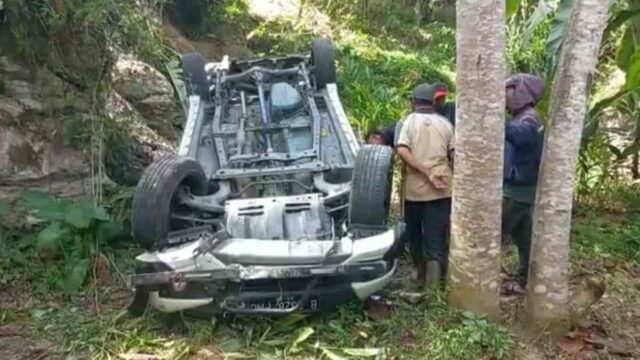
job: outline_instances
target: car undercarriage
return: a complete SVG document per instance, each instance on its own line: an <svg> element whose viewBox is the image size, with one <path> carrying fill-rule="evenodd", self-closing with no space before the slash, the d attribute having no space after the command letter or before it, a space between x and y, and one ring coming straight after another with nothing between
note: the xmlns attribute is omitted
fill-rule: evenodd
<svg viewBox="0 0 640 360"><path fill-rule="evenodd" d="M217 312L241 314L272 314L330 309L349 299L363 299L386 285L394 273L400 231L387 225L392 178L392 150L386 147L359 144L338 98L332 44L324 38L311 43L311 54L239 59L224 58L220 63L208 63L197 53L182 56L185 83L189 92L187 121L177 154L168 156L152 164L145 172L135 191L132 222L134 235L147 250L137 258L137 270L132 280L136 295L130 309L138 314L149 304L158 310L168 312L207 307Z"/></svg>

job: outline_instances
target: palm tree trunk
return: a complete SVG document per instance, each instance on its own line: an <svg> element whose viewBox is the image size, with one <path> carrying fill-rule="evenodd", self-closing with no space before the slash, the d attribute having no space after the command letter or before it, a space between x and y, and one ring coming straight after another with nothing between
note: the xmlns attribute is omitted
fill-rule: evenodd
<svg viewBox="0 0 640 360"><path fill-rule="evenodd" d="M553 85L549 110L549 122L539 180L533 222L532 251L529 272L529 284L526 297L526 309L525 324L532 334L539 334L542 329L551 335L560 334L567 330L569 305L568 273L569 261L569 240L571 224L572 204L576 167L587 104L587 98L589 91L589 80L597 62L598 51L606 22L609 0L575 0L557 72Z"/></svg>
<svg viewBox="0 0 640 360"><path fill-rule="evenodd" d="M453 181L453 206L448 280L451 290L449 299L451 304L483 316L499 318L499 291L502 195L502 171L504 136L504 111L505 107L504 82L506 70L505 57L505 0L457 0L457 109L455 163Z"/></svg>

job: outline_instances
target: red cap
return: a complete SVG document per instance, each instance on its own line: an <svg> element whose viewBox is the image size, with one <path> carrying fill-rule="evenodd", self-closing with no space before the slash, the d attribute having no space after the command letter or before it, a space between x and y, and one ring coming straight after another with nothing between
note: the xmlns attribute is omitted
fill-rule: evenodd
<svg viewBox="0 0 640 360"><path fill-rule="evenodd" d="M441 97L445 97L447 96L447 92L446 89L438 89L438 90L434 92L433 99L434 101Z"/></svg>

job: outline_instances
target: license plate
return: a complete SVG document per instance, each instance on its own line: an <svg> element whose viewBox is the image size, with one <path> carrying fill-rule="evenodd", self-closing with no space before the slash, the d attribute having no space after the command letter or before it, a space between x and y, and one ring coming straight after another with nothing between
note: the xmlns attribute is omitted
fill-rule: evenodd
<svg viewBox="0 0 640 360"><path fill-rule="evenodd" d="M285 296L280 298L267 299L260 301L253 301L245 303L246 308L254 310L271 310L269 309L285 310L297 307L301 299L301 296ZM301 309L305 310L318 311L320 308L320 303L318 298L314 297L309 297L308 301Z"/></svg>

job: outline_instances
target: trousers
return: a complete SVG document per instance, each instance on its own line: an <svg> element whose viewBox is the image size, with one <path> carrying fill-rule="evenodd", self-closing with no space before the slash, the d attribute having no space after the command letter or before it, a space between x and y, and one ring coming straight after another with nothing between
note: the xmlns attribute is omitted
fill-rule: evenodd
<svg viewBox="0 0 640 360"><path fill-rule="evenodd" d="M524 203L508 198L503 198L502 230L503 244L508 244L511 239L518 249L519 265L517 276L522 283L526 285L528 274L528 270L530 258L532 229L532 204Z"/></svg>
<svg viewBox="0 0 640 360"><path fill-rule="evenodd" d="M424 264L428 261L434 260L439 262L443 275L447 266L447 262L449 246L448 235L450 222L451 204L451 198L446 198L430 201L405 201L405 219L407 235L411 252L415 263Z"/></svg>

